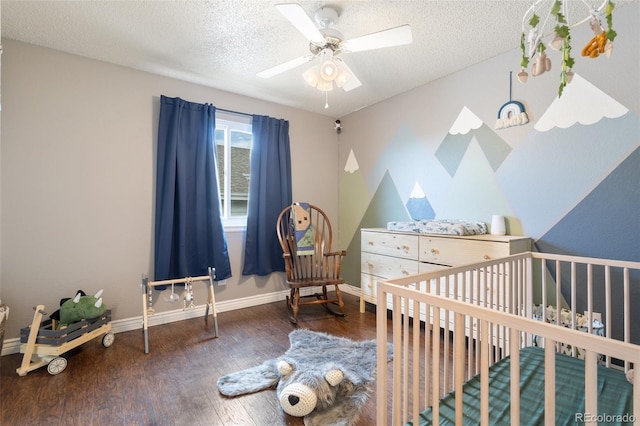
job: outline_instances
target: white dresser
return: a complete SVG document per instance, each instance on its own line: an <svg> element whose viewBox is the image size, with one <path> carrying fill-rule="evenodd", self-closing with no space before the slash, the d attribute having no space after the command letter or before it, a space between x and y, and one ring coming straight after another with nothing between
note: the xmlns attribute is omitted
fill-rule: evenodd
<svg viewBox="0 0 640 426"><path fill-rule="evenodd" d="M389 231L383 228L361 229L361 284L360 311L365 312L365 302L376 304L376 281L432 271L438 269L494 259L532 250L530 237L506 235L505 236L485 235L464 236L423 234ZM500 299L499 294L496 299Z"/></svg>

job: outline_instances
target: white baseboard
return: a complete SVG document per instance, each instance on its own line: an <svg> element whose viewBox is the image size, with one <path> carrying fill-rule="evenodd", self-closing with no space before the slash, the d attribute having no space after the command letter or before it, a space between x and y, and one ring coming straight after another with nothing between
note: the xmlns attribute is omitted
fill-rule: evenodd
<svg viewBox="0 0 640 426"><path fill-rule="evenodd" d="M287 290L238 299L216 302L216 312L218 313L236 310L285 300L290 291ZM204 316L206 308L206 304L185 310L181 309L161 312L148 316L148 322L149 327ZM138 329L142 329L143 323L142 315L139 316L111 321L112 333L119 333ZM20 349L20 338L13 338L4 340L1 356L12 354L19 353ZM346 284L339 287L343 292L358 296L360 295L360 288ZM314 289L302 289L302 295L312 294ZM220 330L221 335L225 330Z"/></svg>

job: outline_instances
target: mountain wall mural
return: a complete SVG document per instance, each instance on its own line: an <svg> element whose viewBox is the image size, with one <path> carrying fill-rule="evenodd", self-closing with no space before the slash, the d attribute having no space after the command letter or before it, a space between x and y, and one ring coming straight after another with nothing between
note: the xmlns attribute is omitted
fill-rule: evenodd
<svg viewBox="0 0 640 426"><path fill-rule="evenodd" d="M468 106L462 108L437 147L427 144L416 129L419 123L403 122L387 142L374 163L367 171L357 166L356 147L351 147L341 181L341 222L350 240L346 241L351 259L346 266L350 284L359 285L359 259L360 227L385 227L388 221L430 218L480 220L489 223L492 214L500 214L508 218L508 234L532 236L538 250L639 260L640 222L637 213L640 209L640 164L638 159L640 143L640 117L577 74L561 98L554 99L520 142L511 147L490 127L495 123L483 123ZM615 209L607 208L614 203Z"/></svg>

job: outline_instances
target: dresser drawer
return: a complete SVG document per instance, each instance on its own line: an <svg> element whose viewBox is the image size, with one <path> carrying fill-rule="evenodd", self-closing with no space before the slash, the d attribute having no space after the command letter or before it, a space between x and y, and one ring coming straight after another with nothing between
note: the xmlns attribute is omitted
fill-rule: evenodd
<svg viewBox="0 0 640 426"><path fill-rule="evenodd" d="M361 273L366 274L374 275L381 278L388 279L417 274L419 270L418 262L415 260L400 258L371 253L361 252Z"/></svg>
<svg viewBox="0 0 640 426"><path fill-rule="evenodd" d="M366 274L362 273L361 276L361 293L365 298L368 302L374 303L377 295L376 286L376 281L381 278Z"/></svg>
<svg viewBox="0 0 640 426"><path fill-rule="evenodd" d="M455 266L495 259L506 256L510 254L509 244L505 242L487 241L483 241L467 239L447 238L420 236L420 249L419 260L422 262L431 262L444 265Z"/></svg>
<svg viewBox="0 0 640 426"><path fill-rule="evenodd" d="M361 235L361 248L362 252L375 253L383 255L400 257L417 260L418 258L418 250L419 236L402 234L386 233L363 231Z"/></svg>

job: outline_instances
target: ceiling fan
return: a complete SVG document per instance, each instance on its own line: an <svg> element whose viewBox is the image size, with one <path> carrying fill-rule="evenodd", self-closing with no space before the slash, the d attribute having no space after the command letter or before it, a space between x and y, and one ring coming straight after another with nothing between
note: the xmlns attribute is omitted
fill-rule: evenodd
<svg viewBox="0 0 640 426"><path fill-rule="evenodd" d="M412 36L411 27L407 24L347 40L345 40L341 33L333 28L338 18L338 13L335 8L328 6L321 8L315 15L313 20L309 17L301 6L295 3L276 4L278 10L309 42L310 53L305 55L259 72L258 77L269 78L309 62L320 56L320 64L309 69L302 76L308 84L324 92L332 90L334 84L346 91L354 90L362 84L343 60L342 55L350 53L408 44L412 43Z"/></svg>

